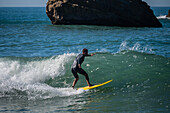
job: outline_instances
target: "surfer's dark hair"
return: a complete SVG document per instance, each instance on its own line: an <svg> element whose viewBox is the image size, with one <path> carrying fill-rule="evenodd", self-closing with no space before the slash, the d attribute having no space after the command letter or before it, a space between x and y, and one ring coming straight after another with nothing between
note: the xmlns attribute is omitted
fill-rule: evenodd
<svg viewBox="0 0 170 113"><path fill-rule="evenodd" d="M81 51L84 53L88 53L88 49L85 48Z"/></svg>

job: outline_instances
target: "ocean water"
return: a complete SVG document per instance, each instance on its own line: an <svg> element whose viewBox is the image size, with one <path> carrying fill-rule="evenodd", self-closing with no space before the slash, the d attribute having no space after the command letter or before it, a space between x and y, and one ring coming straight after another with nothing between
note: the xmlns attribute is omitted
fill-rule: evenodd
<svg viewBox="0 0 170 113"><path fill-rule="evenodd" d="M150 28L146 27L142 28L128 27L117 27L77 25L52 25L45 12L45 7L33 8L13 8L0 8L0 112L80 112L93 113L97 112L106 113L117 112L142 113L148 113L157 112L166 113L170 112L170 19L165 16L170 8L170 7L152 7L155 14L164 27L160 28ZM82 91L73 90L71 87L74 78L70 70L70 68L76 56L81 52L83 48L89 49L89 53L96 53L96 55L86 58L82 66L89 75L91 83L95 84L104 82L113 78L112 82L104 86L88 91ZM76 86L76 88L88 85L87 84L83 75L79 75L80 78Z"/></svg>

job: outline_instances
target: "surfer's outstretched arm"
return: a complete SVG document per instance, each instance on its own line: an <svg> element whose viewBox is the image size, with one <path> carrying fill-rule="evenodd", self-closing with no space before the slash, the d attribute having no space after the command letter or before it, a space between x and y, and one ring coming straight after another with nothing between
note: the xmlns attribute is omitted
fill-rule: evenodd
<svg viewBox="0 0 170 113"><path fill-rule="evenodd" d="M96 53L92 54L87 54L84 56L92 56L96 54Z"/></svg>

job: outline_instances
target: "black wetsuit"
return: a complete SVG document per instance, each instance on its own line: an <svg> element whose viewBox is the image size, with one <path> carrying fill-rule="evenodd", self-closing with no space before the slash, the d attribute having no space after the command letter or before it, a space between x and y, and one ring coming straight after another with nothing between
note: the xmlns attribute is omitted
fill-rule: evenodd
<svg viewBox="0 0 170 113"><path fill-rule="evenodd" d="M75 78L78 78L78 74L76 73L79 73L83 75L87 75L87 73L81 68L79 68L78 64L82 65L81 64L83 63L85 56L92 56L90 55L79 54L74 61L71 67L71 70Z"/></svg>

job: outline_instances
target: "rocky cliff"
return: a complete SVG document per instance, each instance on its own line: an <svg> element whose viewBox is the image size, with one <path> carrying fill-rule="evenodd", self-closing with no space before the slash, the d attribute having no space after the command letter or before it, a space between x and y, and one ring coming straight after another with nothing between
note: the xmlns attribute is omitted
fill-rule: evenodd
<svg viewBox="0 0 170 113"><path fill-rule="evenodd" d="M50 19L52 23L53 24L57 25L61 24L68 25L97 25L112 26L133 27L161 27L162 25L157 19L148 5L144 2L140 0L48 0L46 7L46 13L47 15Z"/></svg>

